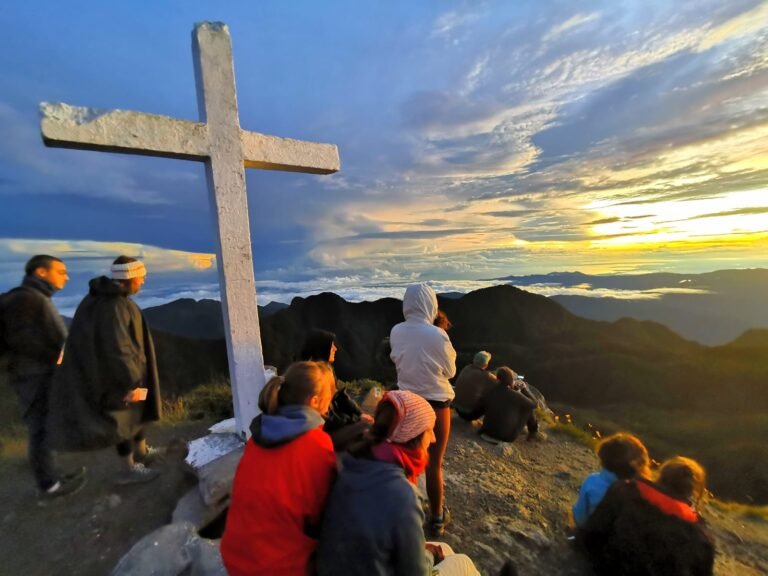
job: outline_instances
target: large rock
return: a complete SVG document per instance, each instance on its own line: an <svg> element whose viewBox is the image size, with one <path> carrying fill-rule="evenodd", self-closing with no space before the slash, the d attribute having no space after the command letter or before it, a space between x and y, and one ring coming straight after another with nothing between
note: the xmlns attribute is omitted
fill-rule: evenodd
<svg viewBox="0 0 768 576"><path fill-rule="evenodd" d="M203 576L226 576L227 573L222 563L217 542L203 539L198 536L194 525L188 522L165 525L137 542L119 562L113 571L111 576L180 576L184 575Z"/></svg>
<svg viewBox="0 0 768 576"><path fill-rule="evenodd" d="M194 525L198 531L209 525L214 520L228 507L230 501L228 497L222 499L211 505L206 505L203 499L200 489L196 487L188 491L178 502L172 516L172 523L179 523L188 522Z"/></svg>
<svg viewBox="0 0 768 576"><path fill-rule="evenodd" d="M203 501L207 507L219 504L223 502L229 498L234 477L237 467L244 451L244 446L210 462L198 470L199 488Z"/></svg>

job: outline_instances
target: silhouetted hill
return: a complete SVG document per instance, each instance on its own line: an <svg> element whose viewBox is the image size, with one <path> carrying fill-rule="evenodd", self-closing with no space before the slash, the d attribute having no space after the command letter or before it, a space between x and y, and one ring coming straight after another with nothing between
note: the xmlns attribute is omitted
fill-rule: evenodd
<svg viewBox="0 0 768 576"><path fill-rule="evenodd" d="M473 292L459 299L440 299L440 304L454 324L450 335L458 354L459 368L470 362L475 352L483 348L494 354L493 365L509 364L550 397L569 404L590 406L626 402L666 408L692 407L706 410L727 408L738 410L768 405L768 346L725 346L710 348L686 340L660 324L627 319L609 323L589 320L575 316L550 299L509 286L499 286ZM336 369L341 379L371 377L387 381L392 369L376 360L377 347L394 324L402 320L401 301L392 299L350 304L332 293L296 299L286 308L263 321L262 332L266 361L282 369L294 359L307 332L314 326L337 332L341 348L337 356Z"/></svg>
<svg viewBox="0 0 768 576"><path fill-rule="evenodd" d="M552 399L578 406L608 405L625 402L660 408L680 408L748 410L768 406L768 345L764 331L749 332L728 346L708 347L686 340L661 324L625 318L611 323L577 317L551 299L509 286L500 286L472 292L461 298L440 299L440 304L454 324L449 336L458 352L458 368L470 362L477 350L486 349L494 355L492 366L510 365ZM265 361L282 369L296 359L306 334L314 327L335 331L340 347L336 362L336 373L344 380L368 377L390 382L393 378L392 366L376 357L379 346L395 323L402 321L401 301L389 298L373 302L351 303L334 294L326 293L306 298L295 298L291 305L262 320L261 327ZM221 330L211 317L219 302L185 300L164 306L164 320L178 326L204 326L202 319ZM223 358L223 339L200 347L199 355L215 354L218 359ZM206 372L192 369L190 378L199 380ZM190 366L198 362L198 352L190 354ZM167 339L172 347L180 346L181 340ZM156 317L149 316L153 328L158 325Z"/></svg>
<svg viewBox="0 0 768 576"><path fill-rule="evenodd" d="M190 299L179 299L172 302L158 306L146 308L144 314L152 328L162 330L168 333L191 338L216 340L224 338L224 327L221 306L218 300L204 299L197 301ZM288 307L285 303L271 302L265 306L258 306L260 320L264 319L278 311Z"/></svg>
<svg viewBox="0 0 768 576"><path fill-rule="evenodd" d="M501 279L522 287L534 285L548 285L568 288L583 287L593 290L621 290L658 291L656 299L631 299L610 297L610 292L602 297L578 295L558 295L551 297L577 315L597 320L613 321L625 317L660 322L686 337L710 345L727 343L749 328L768 328L768 308L764 302L764 296L768 291L768 269L748 269L744 270L724 270L700 274L655 273L651 274L598 276L575 272L553 273L543 275L511 276ZM694 290L702 293L677 293L681 290Z"/></svg>

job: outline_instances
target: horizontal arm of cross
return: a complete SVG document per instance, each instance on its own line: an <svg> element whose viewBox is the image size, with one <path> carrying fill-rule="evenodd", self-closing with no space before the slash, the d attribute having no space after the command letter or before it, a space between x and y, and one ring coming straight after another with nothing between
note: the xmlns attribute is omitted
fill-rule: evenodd
<svg viewBox="0 0 768 576"><path fill-rule="evenodd" d="M337 145L314 143L266 135L242 130L240 134L245 167L250 168L322 174L330 174L340 170L340 163Z"/></svg>
<svg viewBox="0 0 768 576"><path fill-rule="evenodd" d="M61 104L42 103L41 108L42 118L41 127L43 139L47 146L67 148L100 150L143 155L202 160L211 155L207 126L203 123L175 119L164 116L120 110L104 111ZM241 144L244 167L251 168L323 174L335 173L341 168L336 145L306 142L240 130Z"/></svg>
<svg viewBox="0 0 768 576"><path fill-rule="evenodd" d="M209 155L206 124L143 113L120 110L102 111L94 109L60 104L43 103L40 108L42 116L41 129L44 142L47 146L120 152L133 154L201 160Z"/></svg>

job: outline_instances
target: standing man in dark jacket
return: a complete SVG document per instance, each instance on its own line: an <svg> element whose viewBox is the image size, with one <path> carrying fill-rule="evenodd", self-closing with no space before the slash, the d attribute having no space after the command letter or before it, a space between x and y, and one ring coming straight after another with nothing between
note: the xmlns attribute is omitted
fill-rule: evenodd
<svg viewBox="0 0 768 576"><path fill-rule="evenodd" d="M55 414L67 416L70 421L60 421L56 427L56 439L67 449L95 449L114 444L126 468L116 481L122 484L150 481L157 477L158 471L145 466L158 452L148 446L144 432L145 423L160 420L161 402L156 359L151 334L141 311L129 296L139 293L147 273L143 263L131 257L121 256L112 263L111 278L100 276L89 281L89 292L78 307L71 326L57 383L56 406L69 405L69 410L57 410Z"/></svg>
<svg viewBox="0 0 768 576"><path fill-rule="evenodd" d="M65 264L60 259L47 255L35 255L25 265L25 276L20 286L3 295L1 304L3 321L2 334L9 360L10 382L18 396L23 418L28 430L28 457L42 500L62 496L79 490L85 483L84 469L69 475L61 475L55 469L53 455L48 441L47 420L51 382L67 336L66 326L50 298L64 287L69 278Z"/></svg>

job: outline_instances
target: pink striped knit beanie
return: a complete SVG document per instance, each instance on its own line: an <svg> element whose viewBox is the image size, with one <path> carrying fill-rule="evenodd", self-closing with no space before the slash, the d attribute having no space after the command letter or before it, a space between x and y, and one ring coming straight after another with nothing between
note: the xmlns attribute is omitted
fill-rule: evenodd
<svg viewBox="0 0 768 576"><path fill-rule="evenodd" d="M397 413L397 419L390 431L387 438L388 442L403 444L415 438L424 432L429 431L434 442L434 427L436 419L436 415L433 409L425 399L409 391L396 390L387 392L382 398L381 402L389 401L395 408Z"/></svg>

